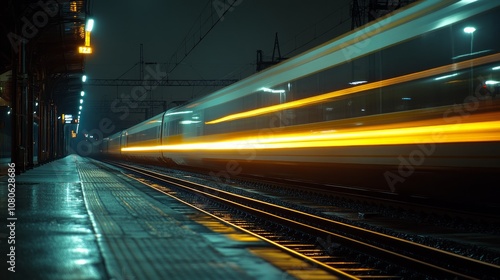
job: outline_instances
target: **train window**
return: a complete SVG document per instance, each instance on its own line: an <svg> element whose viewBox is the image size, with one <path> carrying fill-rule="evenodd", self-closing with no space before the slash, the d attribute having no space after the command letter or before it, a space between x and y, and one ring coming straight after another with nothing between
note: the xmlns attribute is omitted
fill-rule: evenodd
<svg viewBox="0 0 500 280"><path fill-rule="evenodd" d="M175 119L170 119L168 122L168 135L171 136L175 135L182 134L182 126L180 122L182 121L182 118L173 118Z"/></svg>

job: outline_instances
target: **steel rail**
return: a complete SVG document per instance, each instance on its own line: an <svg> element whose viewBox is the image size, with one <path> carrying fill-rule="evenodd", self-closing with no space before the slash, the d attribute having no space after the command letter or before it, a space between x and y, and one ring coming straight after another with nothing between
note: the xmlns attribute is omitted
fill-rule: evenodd
<svg viewBox="0 0 500 280"><path fill-rule="evenodd" d="M261 201L207 186L173 177L149 170L128 165L113 163L118 166L176 186L197 194L240 209L244 211L302 231L316 236L326 234L336 237L336 242L346 244L363 252L368 252L384 259L388 259L392 262L441 277L459 277L465 279L478 279L486 275L500 275L500 266L456 254L428 246L381 233L332 220L322 217L266 202ZM453 270L457 268L465 268L467 272L460 272ZM473 272L470 276L468 272ZM434 264L438 262L443 264Z"/></svg>

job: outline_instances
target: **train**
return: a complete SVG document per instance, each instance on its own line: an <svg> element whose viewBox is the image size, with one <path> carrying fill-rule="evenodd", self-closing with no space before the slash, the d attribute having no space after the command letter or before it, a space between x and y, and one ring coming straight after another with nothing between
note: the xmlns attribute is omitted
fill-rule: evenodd
<svg viewBox="0 0 500 280"><path fill-rule="evenodd" d="M227 182L234 176L253 176L278 179L296 183L304 182L337 187L365 189L402 195L457 201L498 204L497 188L500 177L500 32L497 27L500 16L500 2L485 0L419 1L359 28L205 96L169 110L104 139L101 149L102 156L131 161L146 161L155 164L201 168L219 181Z"/></svg>

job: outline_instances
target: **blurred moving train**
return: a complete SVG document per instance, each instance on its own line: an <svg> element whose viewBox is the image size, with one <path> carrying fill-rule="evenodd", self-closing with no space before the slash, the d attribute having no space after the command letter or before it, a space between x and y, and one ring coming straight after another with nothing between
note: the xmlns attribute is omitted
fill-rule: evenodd
<svg viewBox="0 0 500 280"><path fill-rule="evenodd" d="M222 181L234 175L253 175L350 187L367 188L410 195L465 200L483 199L485 203L499 203L495 194L500 178L500 35L500 1L481 0L439 1L420 1L397 12L328 42L188 104L172 109L104 139L102 154L132 161L137 160L203 168Z"/></svg>

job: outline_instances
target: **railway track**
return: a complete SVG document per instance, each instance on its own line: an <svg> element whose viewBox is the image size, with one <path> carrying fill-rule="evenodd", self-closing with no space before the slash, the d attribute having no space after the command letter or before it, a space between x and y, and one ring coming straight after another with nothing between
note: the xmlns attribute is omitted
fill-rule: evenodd
<svg viewBox="0 0 500 280"><path fill-rule="evenodd" d="M277 246L283 250L329 272L338 277L350 279L381 279L402 278L409 277L394 270L418 271L427 276L444 279L495 279L500 273L500 266L484 262L395 237L297 210L239 195L208 186L165 175L149 169L118 163L111 163L114 165L139 175L157 183L148 185L165 194L180 200L186 199L200 205L200 199L188 198L187 192L211 203L204 202L201 210L229 224ZM375 258L385 265L390 264L399 268L386 272L348 256L353 252L360 252L368 257L360 259ZM349 248L351 253L347 253L345 248ZM235 211L241 215L235 215Z"/></svg>
<svg viewBox="0 0 500 280"><path fill-rule="evenodd" d="M500 221L497 213L499 209L500 205L485 205L478 202L474 203L471 201L448 201L436 200L420 196L407 196L390 192L374 191L367 189L350 187L346 187L335 185L320 185L312 183L302 182L289 182L285 183L281 180L265 178L265 179L248 176L237 179L242 183L246 183L250 186L255 185L276 186L293 191L298 191L306 193L320 193L332 197L336 197L360 201L367 204L382 205L399 209L404 209L410 211L421 211L441 215L449 215L465 219L475 220L479 217L484 221L497 225Z"/></svg>

